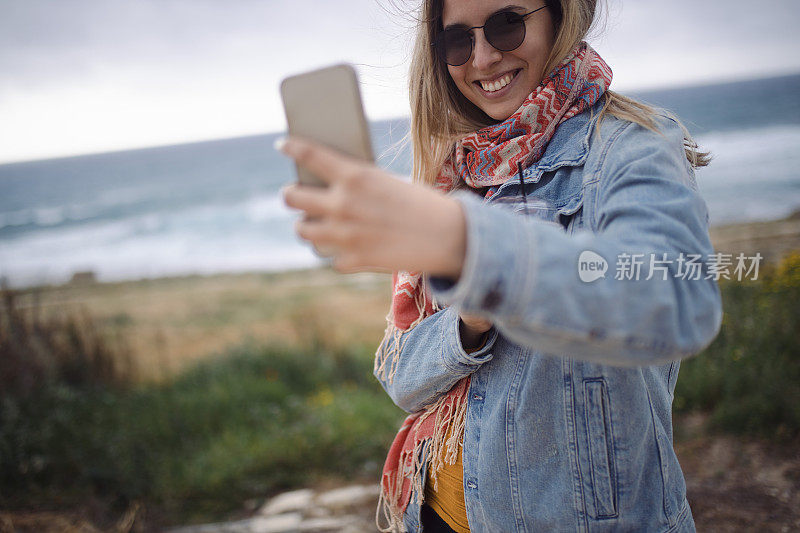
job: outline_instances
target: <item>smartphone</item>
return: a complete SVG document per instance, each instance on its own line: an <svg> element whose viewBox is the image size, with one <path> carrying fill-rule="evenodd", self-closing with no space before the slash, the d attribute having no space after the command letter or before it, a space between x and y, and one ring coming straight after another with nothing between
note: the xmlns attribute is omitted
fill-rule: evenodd
<svg viewBox="0 0 800 533"><path fill-rule="evenodd" d="M368 124L364 113L357 76L353 66L346 64L336 65L288 77L281 82L280 90L287 121L289 134L308 138L359 159L374 163L374 159ZM298 181L302 184L324 186L324 182L303 168L297 166Z"/></svg>

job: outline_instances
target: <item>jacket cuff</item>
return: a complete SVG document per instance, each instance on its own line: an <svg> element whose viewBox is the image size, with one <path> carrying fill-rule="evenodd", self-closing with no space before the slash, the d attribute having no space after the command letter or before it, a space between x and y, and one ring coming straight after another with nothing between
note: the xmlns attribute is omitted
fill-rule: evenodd
<svg viewBox="0 0 800 533"><path fill-rule="evenodd" d="M522 236L519 226L523 222L520 217L505 209L485 204L484 200L465 190L457 190L451 196L460 202L466 221L466 248L465 259L460 278L456 280L439 276L428 276L428 284L435 299L449 306L453 305L462 310L505 314L514 311L515 294L524 289L529 268L518 268L514 260L519 257L518 247Z"/></svg>

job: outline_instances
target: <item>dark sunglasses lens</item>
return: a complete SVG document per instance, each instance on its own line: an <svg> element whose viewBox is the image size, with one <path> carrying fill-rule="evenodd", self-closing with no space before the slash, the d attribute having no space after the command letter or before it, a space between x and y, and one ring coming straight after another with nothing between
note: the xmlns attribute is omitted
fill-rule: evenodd
<svg viewBox="0 0 800 533"><path fill-rule="evenodd" d="M502 51L510 51L515 49L521 45L525 38L525 25L523 17L517 13L508 11L495 14L487 19L484 28L484 33L487 40L492 46Z"/></svg>
<svg viewBox="0 0 800 533"><path fill-rule="evenodd" d="M472 48L472 39L468 30L457 28L451 28L446 30L440 35L437 41L437 46L441 59L450 65L457 66L461 65L467 62L471 54Z"/></svg>

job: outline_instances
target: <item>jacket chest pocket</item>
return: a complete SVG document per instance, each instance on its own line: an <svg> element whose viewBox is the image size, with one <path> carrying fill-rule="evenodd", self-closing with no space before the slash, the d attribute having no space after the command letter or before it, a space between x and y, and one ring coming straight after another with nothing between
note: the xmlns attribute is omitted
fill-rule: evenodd
<svg viewBox="0 0 800 533"><path fill-rule="evenodd" d="M533 218L545 223L557 226L569 233L582 226L582 217L583 195L579 194L566 199L551 199L546 196L531 194L524 195L519 192L520 188L516 187L503 196L492 198L490 203L499 207L508 209L518 215Z"/></svg>
<svg viewBox="0 0 800 533"><path fill-rule="evenodd" d="M562 205L556 209L556 218L559 224L570 234L583 226L583 194L579 194L570 198Z"/></svg>

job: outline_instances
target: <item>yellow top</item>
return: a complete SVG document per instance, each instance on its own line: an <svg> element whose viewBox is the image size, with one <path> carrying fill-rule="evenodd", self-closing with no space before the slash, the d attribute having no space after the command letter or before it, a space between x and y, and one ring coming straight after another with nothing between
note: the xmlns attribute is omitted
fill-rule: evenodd
<svg viewBox="0 0 800 533"><path fill-rule="evenodd" d="M451 465L445 462L437 474L438 482L438 490L434 492L430 469L428 469L425 490L425 501L456 533L470 533L466 512L463 485L462 449L459 445L458 453L455 464ZM447 439L452 433L452 426L448 432Z"/></svg>

